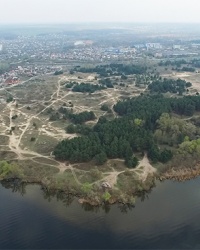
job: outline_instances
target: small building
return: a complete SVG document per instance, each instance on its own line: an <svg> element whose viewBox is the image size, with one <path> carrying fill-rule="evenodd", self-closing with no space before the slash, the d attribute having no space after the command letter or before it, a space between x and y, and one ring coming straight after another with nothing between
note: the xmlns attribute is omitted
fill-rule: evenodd
<svg viewBox="0 0 200 250"><path fill-rule="evenodd" d="M109 188L110 190L111 186L108 182L104 182L100 185L104 188Z"/></svg>
<svg viewBox="0 0 200 250"><path fill-rule="evenodd" d="M180 50L181 50L181 45L173 45L173 49L177 50L175 49Z"/></svg>

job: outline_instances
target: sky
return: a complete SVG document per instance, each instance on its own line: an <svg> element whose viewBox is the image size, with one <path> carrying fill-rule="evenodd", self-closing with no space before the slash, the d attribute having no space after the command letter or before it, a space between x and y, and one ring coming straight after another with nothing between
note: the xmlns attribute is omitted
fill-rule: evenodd
<svg viewBox="0 0 200 250"><path fill-rule="evenodd" d="M104 22L161 22L194 23L192 22L200 23L200 0L0 0L0 24L25 23L81 23Z"/></svg>

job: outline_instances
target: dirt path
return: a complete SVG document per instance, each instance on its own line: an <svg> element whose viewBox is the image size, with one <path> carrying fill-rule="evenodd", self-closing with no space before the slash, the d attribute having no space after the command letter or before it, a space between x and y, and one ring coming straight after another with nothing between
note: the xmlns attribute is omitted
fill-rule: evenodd
<svg viewBox="0 0 200 250"><path fill-rule="evenodd" d="M7 117L9 118L9 124L8 129L13 132L11 132L8 136L9 138L9 142L8 146L11 152L13 152L17 155L16 159L21 160L33 160L34 162L38 162L33 158L37 157L41 157L47 159L51 159L52 161L52 156L45 156L36 152L29 150L31 149L25 150L23 150L20 146L23 137L31 124L32 119L37 118L43 112L50 107L56 103L56 102L61 101L67 96L71 94L71 91L70 91L62 96L60 96L60 93L61 85L60 85L62 78L58 80L57 89L53 94L52 93L50 100L49 99L50 104L36 114L29 116L21 110L19 110L16 106L16 102L11 102L7 104L6 109L8 110L9 114ZM61 129L57 128L55 128L49 124L48 125L39 129L39 133L43 132L42 133L52 137L61 139L66 138L73 138L74 136L75 135L70 135L66 133ZM81 184L78 179L74 170L73 166L69 164L69 165L54 160L54 161L59 164L57 166L46 163L42 163L48 166L57 167L60 171L62 174L65 170L69 169L71 172L77 184L81 185ZM21 129L21 134L15 134L15 132L11 130L13 129L11 128L16 126L15 125L12 118L16 113L20 113L22 115L27 118L26 122L20 124L19 129L20 131ZM5 132L0 134L5 136ZM6 131L7 130L5 125L5 131ZM29 79L27 82L32 79ZM49 132L48 128L50 128Z"/></svg>
<svg viewBox="0 0 200 250"><path fill-rule="evenodd" d="M23 155L26 154L31 155L34 157L41 157L49 159L51 159L51 157L45 156L33 151L29 150L23 150L20 146L21 140L31 124L32 119L37 117L48 108L54 104L54 103L59 101L66 97L66 96L70 94L70 92L59 98L58 99L60 92L60 84L61 78L58 82L57 86L57 90L53 93L52 98L55 94L57 98L56 100L51 100L51 103L39 112L36 114L29 117L28 116L28 115L17 108L16 107L16 102L11 102L7 104L6 109L8 110L9 114L8 119L9 117L9 125L8 127L11 132L8 136L9 138L9 142L8 146L12 152L13 152L17 155L18 159L23 160L27 159L28 158ZM15 114L20 112L20 114L27 118L27 121L21 124L20 125L21 134L19 135L18 133L17 136L13 130L12 132L12 128L16 126L15 125L12 118ZM52 132L44 130L46 129L41 129L41 131L48 135L50 135L55 138L57 134L58 137L64 138L68 138L72 135L69 136L68 134L64 134L64 131L59 130L61 131L58 133L57 129L55 134ZM34 78L30 78L30 79L24 82L24 83L29 81ZM4 136L6 134L0 133ZM32 157L28 157L29 160ZM24 127L23 129L21 128Z"/></svg>
<svg viewBox="0 0 200 250"><path fill-rule="evenodd" d="M110 174L104 178L103 181L104 182L110 183L108 184L112 187L110 188L114 188L117 183L117 179L119 174L123 173L124 171L119 172L115 171L107 173Z"/></svg>
<svg viewBox="0 0 200 250"><path fill-rule="evenodd" d="M136 175L138 175L138 179L142 180L142 182L145 182L146 178L147 180L148 175L153 174L156 172L156 169L151 165L147 156L147 154L145 154L143 159L140 162L138 166L134 169L133 169L129 171L135 172ZM124 171L119 171L119 172L114 170L113 172L105 173L109 175L105 177L100 181L107 182L108 182L113 189L117 183L117 179L120 174L126 172ZM142 173L138 173L138 169L140 172Z"/></svg>
<svg viewBox="0 0 200 250"><path fill-rule="evenodd" d="M153 174L156 172L156 169L151 165L147 156L147 154L145 154L143 159L140 162L138 166L134 169L132 171L136 172L138 175L137 170L141 170L143 171L140 175L139 173L139 177L143 182L147 179L148 175Z"/></svg>
<svg viewBox="0 0 200 250"><path fill-rule="evenodd" d="M36 114L32 116L27 120L25 128L24 128L22 133L19 138L17 145L17 148L19 148L19 146L24 135L30 125L32 119L35 118L36 118L42 113L54 104L59 101L61 101L67 96L71 94L71 91L70 91L62 97L57 99L53 101L47 106L39 112ZM58 94L58 90L54 93L57 95ZM58 89L60 88L60 85L58 85Z"/></svg>

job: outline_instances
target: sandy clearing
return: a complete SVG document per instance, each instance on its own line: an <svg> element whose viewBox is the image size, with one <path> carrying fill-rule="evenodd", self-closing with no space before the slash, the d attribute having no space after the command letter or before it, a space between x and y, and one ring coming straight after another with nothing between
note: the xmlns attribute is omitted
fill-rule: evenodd
<svg viewBox="0 0 200 250"><path fill-rule="evenodd" d="M147 179L148 175L154 174L157 170L151 165L147 156L147 154L145 154L143 159L140 162L138 166L134 169L132 171L142 170L143 171L140 175L139 173L139 177L143 182Z"/></svg>
<svg viewBox="0 0 200 250"><path fill-rule="evenodd" d="M131 171L136 173L137 174L139 179L143 181L141 182L145 182L148 176L151 175L155 174L157 170L151 165L147 156L147 154L145 154L143 158L140 162L138 166L134 169L131 170ZM102 179L101 182L108 182L112 188L114 188L117 182L117 177L118 179L119 174L126 172L124 171L119 171L121 172L115 171L107 173L109 175ZM139 173L136 171L139 170L143 172Z"/></svg>

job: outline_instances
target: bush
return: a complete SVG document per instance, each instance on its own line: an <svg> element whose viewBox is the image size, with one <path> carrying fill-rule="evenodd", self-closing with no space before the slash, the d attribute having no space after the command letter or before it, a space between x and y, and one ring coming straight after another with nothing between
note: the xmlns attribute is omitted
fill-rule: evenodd
<svg viewBox="0 0 200 250"><path fill-rule="evenodd" d="M6 101L8 102L6 103L12 102L13 101L13 97L11 96L9 96Z"/></svg>
<svg viewBox="0 0 200 250"><path fill-rule="evenodd" d="M33 125L35 129L37 129L37 125L34 121L33 124Z"/></svg>
<svg viewBox="0 0 200 250"><path fill-rule="evenodd" d="M103 111L108 111L109 109L108 105L104 104L103 104L100 109Z"/></svg>
<svg viewBox="0 0 200 250"><path fill-rule="evenodd" d="M92 185L89 183L87 182L83 184L81 188L82 191L86 194L90 193L92 190Z"/></svg>
<svg viewBox="0 0 200 250"><path fill-rule="evenodd" d="M104 201L110 201L108 200L112 197L111 196L109 192L105 192L102 197Z"/></svg>
<svg viewBox="0 0 200 250"><path fill-rule="evenodd" d="M127 166L129 168L135 168L138 164L138 159L136 157L132 157L125 160L126 167Z"/></svg>
<svg viewBox="0 0 200 250"><path fill-rule="evenodd" d="M63 74L63 71L61 70L59 71L55 71L54 75L58 75Z"/></svg>
<svg viewBox="0 0 200 250"><path fill-rule="evenodd" d="M7 163L6 161L1 161L0 164L0 177L3 178L19 178L23 177L23 173L22 172L17 165Z"/></svg>
<svg viewBox="0 0 200 250"><path fill-rule="evenodd" d="M12 119L15 120L18 116L19 115L16 115L12 116Z"/></svg>
<svg viewBox="0 0 200 250"><path fill-rule="evenodd" d="M60 116L58 112L51 114L49 118L50 121L56 121L60 119Z"/></svg>
<svg viewBox="0 0 200 250"><path fill-rule="evenodd" d="M76 129L74 125L70 124L72 125L70 125L66 128L66 132L70 134L72 134L76 133Z"/></svg>

